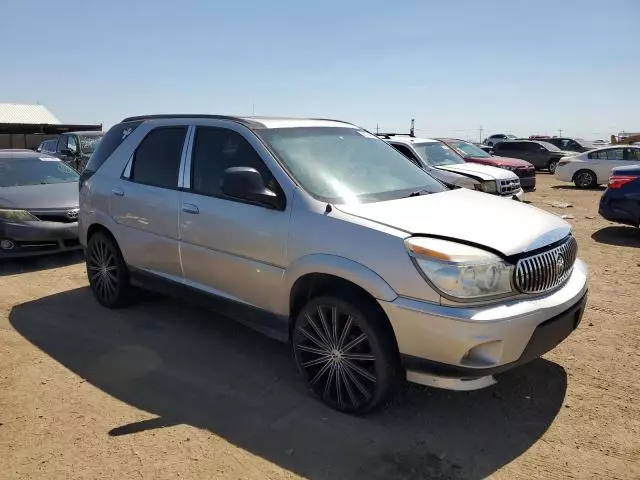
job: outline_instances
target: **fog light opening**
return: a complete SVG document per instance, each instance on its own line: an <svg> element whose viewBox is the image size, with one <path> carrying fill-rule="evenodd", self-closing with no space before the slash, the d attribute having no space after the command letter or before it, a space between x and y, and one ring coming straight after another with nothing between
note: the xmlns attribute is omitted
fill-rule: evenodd
<svg viewBox="0 0 640 480"><path fill-rule="evenodd" d="M15 243L12 240L4 239L0 241L0 249L5 250L11 250L15 247Z"/></svg>
<svg viewBox="0 0 640 480"><path fill-rule="evenodd" d="M475 367L486 367L493 366L499 363L502 357L503 343L501 340L495 340L477 345L466 352L461 358L460 363L463 365Z"/></svg>

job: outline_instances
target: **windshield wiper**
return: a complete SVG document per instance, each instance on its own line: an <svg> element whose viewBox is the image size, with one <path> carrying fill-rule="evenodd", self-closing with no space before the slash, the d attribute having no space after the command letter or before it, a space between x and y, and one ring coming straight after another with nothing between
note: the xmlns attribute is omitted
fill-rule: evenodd
<svg viewBox="0 0 640 480"><path fill-rule="evenodd" d="M423 195L427 195L432 193L434 193L425 189L421 189L423 190L417 190L410 193L407 197L407 198L419 196Z"/></svg>

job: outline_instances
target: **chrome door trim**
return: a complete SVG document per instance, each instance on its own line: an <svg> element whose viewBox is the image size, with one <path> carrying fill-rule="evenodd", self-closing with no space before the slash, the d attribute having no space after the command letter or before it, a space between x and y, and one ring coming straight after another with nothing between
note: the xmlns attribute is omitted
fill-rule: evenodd
<svg viewBox="0 0 640 480"><path fill-rule="evenodd" d="M191 154L195 132L195 125L188 125L186 136L183 146L178 178L178 188L189 188L191 175L190 176L191 164Z"/></svg>

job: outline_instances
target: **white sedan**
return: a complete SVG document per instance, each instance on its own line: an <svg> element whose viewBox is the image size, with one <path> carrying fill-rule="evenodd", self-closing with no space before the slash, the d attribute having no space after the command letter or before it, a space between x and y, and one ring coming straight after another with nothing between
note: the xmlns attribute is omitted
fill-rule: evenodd
<svg viewBox="0 0 640 480"><path fill-rule="evenodd" d="M613 168L623 166L640 165L640 145L612 145L568 157L561 158L556 168L555 173L556 178L562 181L572 182L579 188L592 188L598 185L607 183Z"/></svg>

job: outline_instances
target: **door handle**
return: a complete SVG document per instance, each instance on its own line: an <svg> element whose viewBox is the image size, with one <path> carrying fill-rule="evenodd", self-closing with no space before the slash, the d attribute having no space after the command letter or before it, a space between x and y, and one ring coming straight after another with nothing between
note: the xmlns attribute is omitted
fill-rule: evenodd
<svg viewBox="0 0 640 480"><path fill-rule="evenodd" d="M189 203L183 203L182 207L182 211L186 213L193 214L199 214L199 209L196 205Z"/></svg>
<svg viewBox="0 0 640 480"><path fill-rule="evenodd" d="M119 196L121 197L125 195L124 190L118 187L116 187L112 189L112 193L117 196Z"/></svg>

